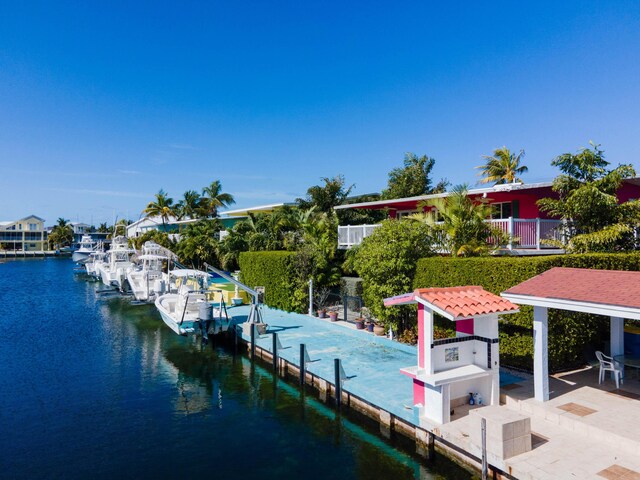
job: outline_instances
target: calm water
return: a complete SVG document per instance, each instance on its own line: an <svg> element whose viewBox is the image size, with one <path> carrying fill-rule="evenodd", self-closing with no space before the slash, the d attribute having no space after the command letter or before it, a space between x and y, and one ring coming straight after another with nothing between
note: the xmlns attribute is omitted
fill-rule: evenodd
<svg viewBox="0 0 640 480"><path fill-rule="evenodd" d="M49 259L45 260L17 260L0 263L0 325L0 478L185 478L208 475L214 478L397 479L430 478L469 478L469 474L440 456L432 467L385 442L376 434L340 417L310 395L303 397L295 387L273 378L269 372L222 346L200 347L198 342L177 336L163 325L153 306L131 306L122 299L103 300L94 293L101 286L73 273L70 259Z"/></svg>

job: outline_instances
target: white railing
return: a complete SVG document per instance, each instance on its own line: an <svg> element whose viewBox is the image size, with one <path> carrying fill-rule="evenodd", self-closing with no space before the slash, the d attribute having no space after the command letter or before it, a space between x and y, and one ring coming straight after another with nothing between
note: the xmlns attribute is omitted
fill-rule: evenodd
<svg viewBox="0 0 640 480"><path fill-rule="evenodd" d="M352 246L359 245L365 237L369 236L375 229L381 225L378 224L372 224L372 225L338 226L338 248L351 248Z"/></svg>
<svg viewBox="0 0 640 480"><path fill-rule="evenodd" d="M543 241L546 240L562 241L562 220L534 219L509 218L505 219L492 219L487 221L497 228L503 231L509 239L509 243L505 246L510 249L519 248L534 248L539 250L546 247ZM372 233L379 225L349 225L338 227L338 244L339 248L350 248L361 243L364 238Z"/></svg>

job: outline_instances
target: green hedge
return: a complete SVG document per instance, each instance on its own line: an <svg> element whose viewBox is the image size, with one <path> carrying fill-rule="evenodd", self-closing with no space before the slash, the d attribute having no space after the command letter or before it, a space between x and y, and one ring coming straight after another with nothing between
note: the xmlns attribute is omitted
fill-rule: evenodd
<svg viewBox="0 0 640 480"><path fill-rule="evenodd" d="M620 270L640 270L640 253L623 254L590 254L531 257L487 257L465 258L435 257L419 259L414 280L414 288L478 285L494 293L498 294L519 283L556 266ZM586 356L591 356L593 349L602 348L604 340L609 338L609 321L601 317L564 311L549 310L549 366L552 371L564 370L582 364ZM532 321L532 307L523 306L520 313L506 316L501 324L501 360L504 365L531 370L533 354Z"/></svg>
<svg viewBox="0 0 640 480"><path fill-rule="evenodd" d="M292 263L295 256L295 252L283 251L259 251L255 252L241 252L239 258L239 263L242 281L250 287L265 286L265 303L270 306L288 311L296 310L294 303L295 291Z"/></svg>

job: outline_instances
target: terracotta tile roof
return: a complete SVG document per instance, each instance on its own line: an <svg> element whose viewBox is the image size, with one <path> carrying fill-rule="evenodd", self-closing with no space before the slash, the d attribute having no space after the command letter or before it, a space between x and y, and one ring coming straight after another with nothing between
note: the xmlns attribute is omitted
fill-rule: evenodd
<svg viewBox="0 0 640 480"><path fill-rule="evenodd" d="M494 294L488 292L479 286L466 286L462 287L432 288L419 289L414 292L415 296L429 303L451 315L454 319L465 318L495 313L505 313L517 311L519 307L511 302Z"/></svg>
<svg viewBox="0 0 640 480"><path fill-rule="evenodd" d="M507 290L503 294L511 294L588 303L635 308L640 308L640 272L586 269L555 267L545 272Z"/></svg>

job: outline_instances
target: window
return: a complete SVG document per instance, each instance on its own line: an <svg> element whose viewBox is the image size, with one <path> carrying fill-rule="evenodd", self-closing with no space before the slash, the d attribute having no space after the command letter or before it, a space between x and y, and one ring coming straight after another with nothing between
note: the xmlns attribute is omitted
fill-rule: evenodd
<svg viewBox="0 0 640 480"><path fill-rule="evenodd" d="M32 231L37 231L37 224L35 223L29 223L29 230Z"/></svg>
<svg viewBox="0 0 640 480"><path fill-rule="evenodd" d="M503 202L501 203L491 204L492 208L491 219L506 219L513 216L512 209L512 202Z"/></svg>
<svg viewBox="0 0 640 480"><path fill-rule="evenodd" d="M18 224L19 230L22 230L22 224Z"/></svg>

